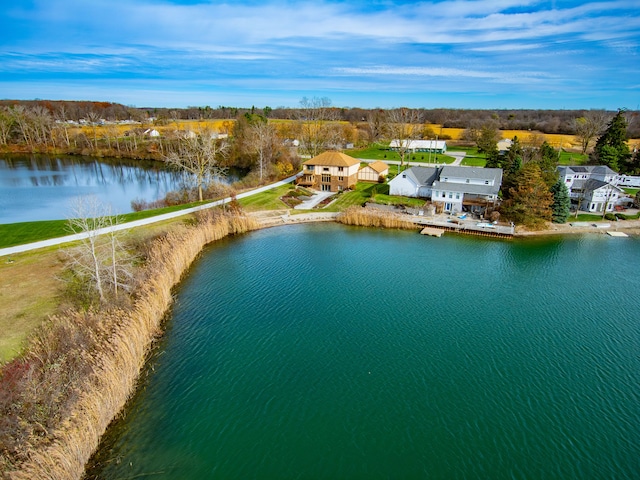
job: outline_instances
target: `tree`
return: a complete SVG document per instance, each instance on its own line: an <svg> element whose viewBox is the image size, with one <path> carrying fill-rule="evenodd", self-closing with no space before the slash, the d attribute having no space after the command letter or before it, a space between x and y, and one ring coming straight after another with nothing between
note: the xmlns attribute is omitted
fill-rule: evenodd
<svg viewBox="0 0 640 480"><path fill-rule="evenodd" d="M516 186L510 189L510 198L504 202L501 208L501 213L508 218L517 223L523 224L532 228L537 228L543 225L543 223L552 219L552 211L551 206L553 202L553 198L551 193L543 178L539 165L535 163L528 163L523 166L516 182Z"/></svg>
<svg viewBox="0 0 640 480"><path fill-rule="evenodd" d="M561 178L558 178L555 184L551 188L551 192L553 196L553 202L551 206L552 212L552 221L555 223L565 223L569 217L570 213L570 200L569 191L566 185Z"/></svg>
<svg viewBox="0 0 640 480"><path fill-rule="evenodd" d="M573 126L576 136L580 141L582 154L585 154L592 140L602 133L607 124L607 115L605 111L601 110L591 110L582 117L574 119Z"/></svg>
<svg viewBox="0 0 640 480"><path fill-rule="evenodd" d="M251 133L253 150L256 152L260 179L262 182L265 169L271 164L278 147L278 139L276 131L271 124L270 125L265 117L264 121L260 121L250 124L250 129Z"/></svg>
<svg viewBox="0 0 640 480"><path fill-rule="evenodd" d="M111 214L110 208L104 205L95 197L78 197L72 203L72 217L68 221L69 229L75 234L81 234L80 246L66 251L68 258L67 266L87 291L96 293L101 304L106 302L108 293L112 293L116 299L120 288L128 289L132 275L128 265L129 257L119 239L119 234L114 228L119 222L118 217Z"/></svg>
<svg viewBox="0 0 640 480"><path fill-rule="evenodd" d="M318 155L322 149L327 148L330 144L335 143L335 129L331 129L331 122L337 119L337 110L331 107L331 100L326 97L319 98L315 97L311 98L303 97L300 101L300 108L296 113L302 150L314 157Z"/></svg>
<svg viewBox="0 0 640 480"><path fill-rule="evenodd" d="M410 151L411 141L416 138L417 134L421 128L419 112L416 110L403 107L390 110L387 112L386 127L391 140L397 140L398 143L397 148L400 158L400 170L402 170L404 165L406 155Z"/></svg>
<svg viewBox="0 0 640 480"><path fill-rule="evenodd" d="M488 153L497 150L497 144L501 137L501 134L495 124L491 123L483 123L480 128L476 139L476 143L479 153Z"/></svg>
<svg viewBox="0 0 640 480"><path fill-rule="evenodd" d="M206 130L200 134L180 139L178 143L177 150L171 152L164 157L164 161L168 164L192 175L198 191L198 198L200 202L204 199L202 193L203 185L213 178L226 175L226 169L219 165L220 160L226 156L228 152L228 144L225 139L221 139L211 132Z"/></svg>
<svg viewBox="0 0 640 480"><path fill-rule="evenodd" d="M624 110L619 110L609 123L604 133L598 139L591 157L594 162L601 165L608 165L613 171L618 171L620 166L628 160L630 156L629 148L627 144L627 121L624 115Z"/></svg>

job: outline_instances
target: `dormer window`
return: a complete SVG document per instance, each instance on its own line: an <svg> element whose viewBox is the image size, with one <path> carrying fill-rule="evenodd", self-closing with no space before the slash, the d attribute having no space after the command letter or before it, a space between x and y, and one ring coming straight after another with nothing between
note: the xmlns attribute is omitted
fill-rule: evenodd
<svg viewBox="0 0 640 480"><path fill-rule="evenodd" d="M466 183L470 183L470 180L468 179L466 179Z"/></svg>

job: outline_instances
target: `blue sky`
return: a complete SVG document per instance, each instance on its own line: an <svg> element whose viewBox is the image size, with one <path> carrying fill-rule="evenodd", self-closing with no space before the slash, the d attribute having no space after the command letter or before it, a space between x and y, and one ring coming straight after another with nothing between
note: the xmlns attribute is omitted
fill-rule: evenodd
<svg viewBox="0 0 640 480"><path fill-rule="evenodd" d="M575 108L638 109L640 102L640 10L636 0L566 1L465 0L416 2L397 0L316 0L307 2L267 0L216 1L196 0L15 0L4 5L0 14L0 99L56 99L109 101L138 106L172 107L201 106L297 106L302 97L329 97L334 105L343 107L506 108L571 109Z"/></svg>

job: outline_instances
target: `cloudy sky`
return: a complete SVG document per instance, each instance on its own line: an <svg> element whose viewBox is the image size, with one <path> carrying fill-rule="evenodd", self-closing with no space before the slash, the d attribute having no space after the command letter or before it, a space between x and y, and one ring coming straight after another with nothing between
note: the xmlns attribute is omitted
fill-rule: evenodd
<svg viewBox="0 0 640 480"><path fill-rule="evenodd" d="M640 102L640 11L637 0L566 1L488 0L418 1L396 0L315 0L306 2L281 0L13 0L3 5L0 15L0 99L60 99L109 101L138 106L176 107L197 106L296 106L302 97L329 97L336 106L363 107L538 108L565 109L579 108L638 109Z"/></svg>

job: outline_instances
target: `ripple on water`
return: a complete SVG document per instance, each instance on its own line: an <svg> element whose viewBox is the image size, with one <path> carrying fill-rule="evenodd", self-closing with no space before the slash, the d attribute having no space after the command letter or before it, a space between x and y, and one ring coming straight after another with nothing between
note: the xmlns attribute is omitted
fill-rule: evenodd
<svg viewBox="0 0 640 480"><path fill-rule="evenodd" d="M140 406L128 416L126 433L116 440L112 455L123 455L121 465L109 464L100 474L106 479L163 470L166 478L204 478L214 474L222 478L619 478L633 478L640 469L639 399L640 363L638 356L640 333L633 299L616 297L613 284L601 281L613 258L638 260L638 251L597 239L520 243L450 237L434 240L407 233L325 226L303 226L255 233L211 248L181 286L166 339ZM640 281L622 266L629 289L638 291Z"/></svg>

